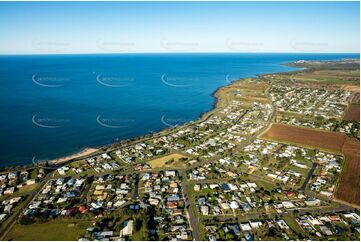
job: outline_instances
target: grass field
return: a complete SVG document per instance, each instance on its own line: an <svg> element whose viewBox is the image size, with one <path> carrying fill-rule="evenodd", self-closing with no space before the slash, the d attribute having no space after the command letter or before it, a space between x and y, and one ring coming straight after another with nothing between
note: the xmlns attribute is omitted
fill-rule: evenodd
<svg viewBox="0 0 361 242"><path fill-rule="evenodd" d="M0 201L4 201L3 200L15 197L24 196L28 194L36 188L37 188L38 184L33 184L31 185L27 185L22 187L18 190L13 193L14 194L8 195L4 195L0 197Z"/></svg>
<svg viewBox="0 0 361 242"><path fill-rule="evenodd" d="M32 185L27 185L22 187L17 191L14 193L12 197L17 196L22 196L27 194L34 190L34 189L38 187L38 184L30 184Z"/></svg>
<svg viewBox="0 0 361 242"><path fill-rule="evenodd" d="M53 241L71 241L78 240L80 236L86 232L86 228L90 225L91 222L86 220L66 219L57 219L49 222L39 224L39 223L34 224L30 225L24 225L16 224L10 232L6 237L6 240L31 241L45 241L49 240Z"/></svg>
<svg viewBox="0 0 361 242"><path fill-rule="evenodd" d="M252 92L257 91L265 91L269 86L268 84L262 83L248 83L240 82L234 87L238 87L242 90L251 90Z"/></svg>
<svg viewBox="0 0 361 242"><path fill-rule="evenodd" d="M148 161L148 164L153 168L184 168L186 167L186 163L182 161L179 160L182 158L188 158L187 156L177 153L174 153L164 156Z"/></svg>
<svg viewBox="0 0 361 242"><path fill-rule="evenodd" d="M313 64L311 66L305 65L299 66L297 67L302 67L311 68L306 71L295 72L289 73L283 73L275 76L272 74L268 74L264 76L268 78L273 78L282 81L288 81L291 77L294 81L299 82L311 84L342 84L353 85L357 88L359 86L358 82L359 82L360 71L356 63L352 68L350 68L343 70L339 68L333 69L327 68L325 69L321 66L318 67ZM329 65L324 63L320 65Z"/></svg>
<svg viewBox="0 0 361 242"><path fill-rule="evenodd" d="M296 221L294 216L288 214L288 215L283 216L283 218L289 227L297 233L305 234L305 232L299 225Z"/></svg>
<svg viewBox="0 0 361 242"><path fill-rule="evenodd" d="M296 74L295 80L306 81L312 81L333 82L338 82L342 83L352 81L356 81L356 80L359 75L359 70L349 71L351 70L317 70L319 71L308 72L297 75Z"/></svg>

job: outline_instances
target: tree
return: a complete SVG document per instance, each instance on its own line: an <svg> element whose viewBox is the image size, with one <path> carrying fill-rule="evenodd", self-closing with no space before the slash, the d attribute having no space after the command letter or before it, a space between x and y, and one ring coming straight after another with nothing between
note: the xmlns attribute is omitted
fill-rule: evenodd
<svg viewBox="0 0 361 242"><path fill-rule="evenodd" d="M227 233L226 236L226 240L233 240L231 241L235 240L235 235L231 233Z"/></svg>
<svg viewBox="0 0 361 242"><path fill-rule="evenodd" d="M34 220L26 216L21 216L20 220L19 221L20 224L23 225L29 225L35 222L34 221Z"/></svg>
<svg viewBox="0 0 361 242"><path fill-rule="evenodd" d="M143 222L143 221L138 218L135 220L135 227L136 231L139 231L141 229Z"/></svg>

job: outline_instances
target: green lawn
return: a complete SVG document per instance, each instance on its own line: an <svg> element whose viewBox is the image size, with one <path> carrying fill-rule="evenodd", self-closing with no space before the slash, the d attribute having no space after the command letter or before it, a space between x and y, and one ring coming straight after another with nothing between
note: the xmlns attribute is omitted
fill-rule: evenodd
<svg viewBox="0 0 361 242"><path fill-rule="evenodd" d="M284 216L283 217L283 218L289 227L297 233L305 234L305 231L299 226L294 217L295 216L290 215L286 215Z"/></svg>
<svg viewBox="0 0 361 242"><path fill-rule="evenodd" d="M142 227L137 231L136 232L134 228L134 232L135 231L131 238L133 242L134 241L139 241L150 240L148 239L149 235L148 237L147 221L145 220L143 220Z"/></svg>
<svg viewBox="0 0 361 242"><path fill-rule="evenodd" d="M15 216L15 212L16 213L23 207L27 200L31 199L31 198L27 196L27 197L23 198L25 199L23 200L18 204L17 205L12 211L12 215L5 220L0 226L0 228L7 226L12 218ZM1 239L3 235L0 234Z"/></svg>
<svg viewBox="0 0 361 242"><path fill-rule="evenodd" d="M272 191L276 186L272 184L271 183L273 182L269 182L263 181L259 179L252 179L254 178L250 176L248 177L251 182L255 182L256 183L258 188L259 188L263 187L264 189L265 190ZM267 180L266 178L265 180Z"/></svg>
<svg viewBox="0 0 361 242"><path fill-rule="evenodd" d="M38 187L39 184L33 184L31 185L27 185L22 187L18 190L13 193L14 194L5 195L0 198L0 202L1 201L15 197L18 197L27 195Z"/></svg>
<svg viewBox="0 0 361 242"><path fill-rule="evenodd" d="M38 173L37 169L33 169L30 174L30 179L34 179L37 178Z"/></svg>
<svg viewBox="0 0 361 242"><path fill-rule="evenodd" d="M34 241L55 240L55 241L64 240L72 241L77 240L86 232L86 228L90 225L91 222L86 220L68 219L57 219L44 223L37 223L30 225L24 225L16 224L10 232L6 237L6 240Z"/></svg>

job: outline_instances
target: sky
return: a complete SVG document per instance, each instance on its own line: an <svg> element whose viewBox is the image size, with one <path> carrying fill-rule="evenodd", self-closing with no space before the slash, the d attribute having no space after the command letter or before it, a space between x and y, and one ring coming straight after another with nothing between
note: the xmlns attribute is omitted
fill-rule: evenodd
<svg viewBox="0 0 361 242"><path fill-rule="evenodd" d="M0 2L0 54L47 54L92 53L193 52L309 52L332 53L359 53L360 37L360 9L359 2Z"/></svg>

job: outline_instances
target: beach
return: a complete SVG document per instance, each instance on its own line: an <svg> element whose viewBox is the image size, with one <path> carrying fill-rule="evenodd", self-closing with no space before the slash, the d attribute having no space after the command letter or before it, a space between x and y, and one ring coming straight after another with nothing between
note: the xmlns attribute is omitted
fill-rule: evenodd
<svg viewBox="0 0 361 242"><path fill-rule="evenodd" d="M69 161L77 158L89 155L98 151L100 149L92 148L85 148L79 152L72 155L67 156L56 159L49 160L48 163L52 165L58 165Z"/></svg>

